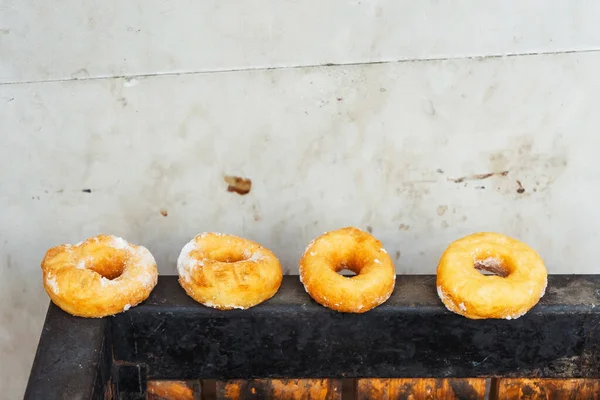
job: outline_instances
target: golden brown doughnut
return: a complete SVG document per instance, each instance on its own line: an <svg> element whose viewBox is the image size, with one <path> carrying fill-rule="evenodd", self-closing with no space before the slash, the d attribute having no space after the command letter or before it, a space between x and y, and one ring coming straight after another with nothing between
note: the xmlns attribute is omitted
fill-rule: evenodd
<svg viewBox="0 0 600 400"><path fill-rule="evenodd" d="M437 289L439 297L449 310L471 319L484 319L488 318L505 319L516 319L528 312L544 296L547 283L547 272L543 261L539 255L525 243L498 233L485 232L473 234L452 242L442 255L437 268ZM484 275L478 271L489 271L496 275Z"/></svg>
<svg viewBox="0 0 600 400"><path fill-rule="evenodd" d="M158 273L155 260L146 247L132 245L122 238L108 235L99 235L74 245L65 244L51 248L47 251L41 264L44 286L53 303L66 312L76 316L97 318L117 314L137 305L147 298L157 283Z"/></svg>
<svg viewBox="0 0 600 400"><path fill-rule="evenodd" d="M386 301L392 293L395 285L395 270L392 260L380 242L368 233L353 227L347 227L326 233L312 241L307 247L300 261L300 279L309 295L321 305L340 312L363 313L370 310ZM344 269L348 269L354 272L356 276L346 277L337 273Z"/></svg>
<svg viewBox="0 0 600 400"><path fill-rule="evenodd" d="M178 259L179 282L189 296L203 305L221 310L246 309L261 303L275 295L281 285L283 273L279 260L270 250L253 241L232 235L217 233L203 233L196 236L184 246Z"/></svg>

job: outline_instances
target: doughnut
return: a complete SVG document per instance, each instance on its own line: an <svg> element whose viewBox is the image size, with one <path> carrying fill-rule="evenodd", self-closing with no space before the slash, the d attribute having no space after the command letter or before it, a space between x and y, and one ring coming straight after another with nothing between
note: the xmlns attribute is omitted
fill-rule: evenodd
<svg viewBox="0 0 600 400"><path fill-rule="evenodd" d="M276 256L268 249L253 241L233 235L207 232L197 235L184 246L178 258L177 264L180 284L189 296L202 305L220 310L245 309L255 306L271 298L278 290L282 282L283 274L280 262Z"/></svg>
<svg viewBox="0 0 600 400"><path fill-rule="evenodd" d="M528 312L535 305L545 293L547 282L547 272L543 261L537 252L524 243L502 234L490 232L483 232L469 235L451 243L442 255L437 268L437 294L448 310L470 319L516 319ZM483 275L482 271L490 272L494 275Z"/></svg>
<svg viewBox="0 0 600 400"><path fill-rule="evenodd" d="M74 245L66 244L50 248L46 253L41 264L44 287L52 302L67 313L81 317L98 318L113 315L130 309L146 299L157 283L158 273L154 257L145 247L133 245L122 238L109 235L99 235Z"/></svg>
<svg viewBox="0 0 600 400"><path fill-rule="evenodd" d="M353 227L347 227L328 232L315 239L307 246L299 263L300 275L300 280L308 294L318 303L335 311L351 313L364 313L384 303L392 294L395 284L395 269L391 258L378 240L368 233ZM349 269L357 275L348 277L338 274L338 272L345 269Z"/></svg>

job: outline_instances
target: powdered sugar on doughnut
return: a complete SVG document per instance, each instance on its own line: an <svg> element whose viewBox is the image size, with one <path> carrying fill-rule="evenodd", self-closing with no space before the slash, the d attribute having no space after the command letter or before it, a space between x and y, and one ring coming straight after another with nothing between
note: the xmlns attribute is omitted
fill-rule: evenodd
<svg viewBox="0 0 600 400"><path fill-rule="evenodd" d="M190 281L191 275L190 276L191 270L196 264L198 262L191 256L191 252L195 251L197 250L196 237L195 237L185 245L181 251L177 261L178 275L179 273L180 278L186 281ZM202 236L200 234L200 239Z"/></svg>
<svg viewBox="0 0 600 400"><path fill-rule="evenodd" d="M258 262L264 259L265 257L258 251L254 253L246 260L249 261L254 262Z"/></svg>
<svg viewBox="0 0 600 400"><path fill-rule="evenodd" d="M308 293L307 288L306 290L306 286L303 280L303 276L304 275L300 274L299 277L300 282L302 283L304 288L307 293Z"/></svg>
<svg viewBox="0 0 600 400"><path fill-rule="evenodd" d="M104 287L110 285L115 283L112 280L108 279L105 277L101 277L100 281L101 285L102 286Z"/></svg>
<svg viewBox="0 0 600 400"><path fill-rule="evenodd" d="M437 286L437 293L442 302L447 309L452 312L456 312L457 307L451 297L446 296L445 292L441 286ZM449 304L453 305L452 306L451 308L448 304Z"/></svg>
<svg viewBox="0 0 600 400"><path fill-rule="evenodd" d="M131 247L123 238L115 236L112 236L111 247L121 250L129 250L132 248Z"/></svg>
<svg viewBox="0 0 600 400"><path fill-rule="evenodd" d="M146 287L152 287L156 285L158 277L158 274L154 274L149 270L147 270L146 273L140 274L137 278L141 285L145 286Z"/></svg>
<svg viewBox="0 0 600 400"><path fill-rule="evenodd" d="M138 259L137 258L137 262L141 265L145 267L152 267L156 265L156 263L155 259L151 253L147 248L140 246L138 246L136 254Z"/></svg>
<svg viewBox="0 0 600 400"><path fill-rule="evenodd" d="M547 278L543 288L541 292L540 299L544 296L547 288L547 283L548 285Z"/></svg>
<svg viewBox="0 0 600 400"><path fill-rule="evenodd" d="M205 306L212 308L219 309L234 309L245 310L246 308L241 306L233 305L219 305L219 306L211 302L204 302L200 304L202 304Z"/></svg>
<svg viewBox="0 0 600 400"><path fill-rule="evenodd" d="M59 294L59 289L58 284L56 280L56 277L52 275L48 275L46 281L46 282L50 287L54 293L55 294Z"/></svg>
<svg viewBox="0 0 600 400"><path fill-rule="evenodd" d="M52 301L63 310L77 316L98 318L115 314L131 308L147 298L157 282L158 274L154 257L145 247L131 244L121 237L103 234L89 238L75 245L60 245L48 250L42 264L45 280L45 288L52 297ZM70 273L56 275L59 270L68 270ZM53 297L60 291L60 297ZM85 296L85 301L80 300Z"/></svg>
<svg viewBox="0 0 600 400"><path fill-rule="evenodd" d="M272 297L280 286L282 273L279 261L268 249L251 240L228 234L202 233L190 240L182 249L177 260L177 266L179 277L179 282L188 295L199 303L209 307L220 309L246 309L262 302Z"/></svg>
<svg viewBox="0 0 600 400"><path fill-rule="evenodd" d="M311 240L307 246L306 246L304 251L303 254L308 254L311 248L314 245L315 241L319 238L314 238L316 239Z"/></svg>
<svg viewBox="0 0 600 400"><path fill-rule="evenodd" d="M107 245L113 249L126 251L129 255L126 264L133 263L142 268L141 272L132 278L138 281L140 285L146 288L151 288L155 286L157 282L156 262L154 257L150 251L144 246L133 246L124 239L116 236L110 236L110 241ZM116 286L121 282L120 277L113 279L109 279L105 277L100 277L100 283L102 287ZM77 263L76 267L82 269L87 267L95 261L91 258L86 259L82 259Z"/></svg>
<svg viewBox="0 0 600 400"><path fill-rule="evenodd" d="M505 319L508 320L512 320L517 319L526 314L527 311L526 311L519 314L515 314L506 316Z"/></svg>

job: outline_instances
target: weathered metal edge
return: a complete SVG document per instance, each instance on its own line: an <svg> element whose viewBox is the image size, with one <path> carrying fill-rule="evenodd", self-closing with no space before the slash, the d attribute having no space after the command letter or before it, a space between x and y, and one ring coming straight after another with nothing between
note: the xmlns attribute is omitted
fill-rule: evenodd
<svg viewBox="0 0 600 400"><path fill-rule="evenodd" d="M111 354L107 336L109 322L108 318L94 319L72 317L50 302L24 396L25 400L91 399L98 400L104 399L110 373Z"/></svg>

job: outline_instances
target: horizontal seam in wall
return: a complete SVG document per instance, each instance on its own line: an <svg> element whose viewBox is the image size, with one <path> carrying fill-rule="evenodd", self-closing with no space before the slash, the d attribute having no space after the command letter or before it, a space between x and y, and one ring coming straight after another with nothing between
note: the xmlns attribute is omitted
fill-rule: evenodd
<svg viewBox="0 0 600 400"><path fill-rule="evenodd" d="M79 81L90 81L110 79L129 79L153 77L214 74L251 71L266 71L304 68L308 69L329 67L352 66L404 63L435 62L445 61L480 60L519 57L573 54L580 53L589 53L600 52L600 49L585 49L583 50L553 51L551 52L531 52L478 56L450 57L440 57L409 59L340 63L308 64L304 65L284 66L262 67L253 67L191 71L183 71L148 73L119 75L94 76L78 78L65 78L45 79L24 81L0 82L0 86L27 84L49 83Z"/></svg>

